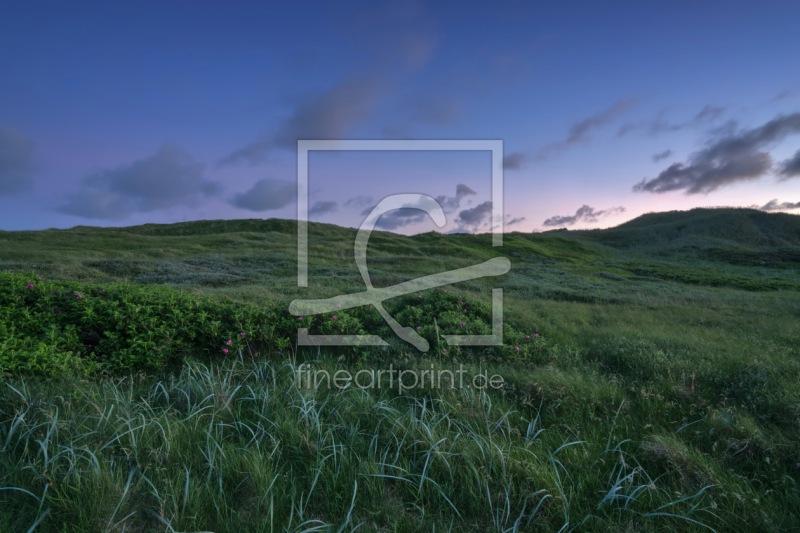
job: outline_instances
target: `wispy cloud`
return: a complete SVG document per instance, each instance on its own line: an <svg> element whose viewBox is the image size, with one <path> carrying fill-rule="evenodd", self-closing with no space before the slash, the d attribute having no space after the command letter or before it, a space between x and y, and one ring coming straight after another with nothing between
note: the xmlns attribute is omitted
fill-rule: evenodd
<svg viewBox="0 0 800 533"><path fill-rule="evenodd" d="M564 140L549 144L540 150L537 155L537 159L541 160L579 144L589 142L591 139L590 133L594 130L607 125L617 120L625 113L637 103L635 98L626 99L618 101L606 109L598 113L584 119L576 123L571 127L567 136Z"/></svg>
<svg viewBox="0 0 800 533"><path fill-rule="evenodd" d="M320 217L326 214L337 211L338 206L337 202L333 201L316 201L308 211L309 217Z"/></svg>
<svg viewBox="0 0 800 533"><path fill-rule="evenodd" d="M773 199L766 204L760 207L756 205L752 206L754 208L769 212L780 211L784 211L800 209L800 202L793 203L789 202L780 202L776 199Z"/></svg>
<svg viewBox="0 0 800 533"><path fill-rule="evenodd" d="M708 193L722 187L736 183L758 179L768 173L772 167L772 158L764 149L791 135L800 133L800 112L789 115L781 115L759 127L745 130L735 133L723 129L720 137L709 140L703 149L691 155L687 164L675 163L663 171L655 178L650 180L644 179L633 187L633 191L660 193L675 191L683 191L687 194ZM791 177L792 168L791 161L784 168L786 178Z"/></svg>
<svg viewBox="0 0 800 533"><path fill-rule="evenodd" d="M791 158L785 161L781 165L780 172L781 179L784 180L794 177L800 176L800 149Z"/></svg>
<svg viewBox="0 0 800 533"><path fill-rule="evenodd" d="M511 170L517 170L522 169L526 161L527 156L520 152L513 152L506 155L503 159L503 168Z"/></svg>
<svg viewBox="0 0 800 533"><path fill-rule="evenodd" d="M714 122L724 114L726 108L724 107L707 104L692 118L683 122L673 123L666 119L667 110L663 110L658 113L654 119L647 121L637 123L627 122L622 125L616 135L623 136L632 131L642 131L647 135L652 136L681 130L692 127L700 127L708 125Z"/></svg>
<svg viewBox="0 0 800 533"><path fill-rule="evenodd" d="M588 205L584 205L578 209L574 215L556 216L546 219L542 224L549 227L573 225L580 222L587 223L595 223L601 218L607 217L619 213L625 212L625 208L621 206L598 211Z"/></svg>
<svg viewBox="0 0 800 533"><path fill-rule="evenodd" d="M671 156L673 152L669 149L668 149L664 151L653 155L651 159L655 162L658 162Z"/></svg>

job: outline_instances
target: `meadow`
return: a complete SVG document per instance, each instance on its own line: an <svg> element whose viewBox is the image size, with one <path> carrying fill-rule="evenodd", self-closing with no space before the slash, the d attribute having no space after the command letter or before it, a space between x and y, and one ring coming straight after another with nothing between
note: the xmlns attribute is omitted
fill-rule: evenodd
<svg viewBox="0 0 800 533"><path fill-rule="evenodd" d="M297 347L298 319L285 310L294 298L322 298L365 290L352 254L356 230L312 222L309 229L309 288L296 287L296 223L284 220L199 221L167 225L0 233L0 531L132 532L493 531L800 531L800 217L745 209L700 209L647 215L606 230L506 233L503 247L492 248L491 235L372 233L367 260L374 285L382 287L503 256L512 260L509 274L415 293L386 302L386 308L402 325L416 328L432 347L426 354L397 339L372 307L305 317L302 325L319 334L380 334L390 346ZM394 368L409 370L456 370L502 376L502 386L488 387L342 388L297 382L307 365L330 372ZM490 333L492 287L504 290L504 347L446 346L444 332Z"/></svg>

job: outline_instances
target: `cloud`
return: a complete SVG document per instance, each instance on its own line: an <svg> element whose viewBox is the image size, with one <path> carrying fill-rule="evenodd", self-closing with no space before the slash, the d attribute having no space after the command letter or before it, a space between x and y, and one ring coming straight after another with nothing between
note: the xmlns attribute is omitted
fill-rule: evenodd
<svg viewBox="0 0 800 533"><path fill-rule="evenodd" d="M781 164L780 175L782 181L790 178L800 176L800 149L791 158L785 161Z"/></svg>
<svg viewBox="0 0 800 533"><path fill-rule="evenodd" d="M377 77L357 77L344 80L322 94L296 107L274 135L264 135L249 145L237 150L220 160L219 165L235 164L244 161L254 164L264 161L269 151L276 147L294 149L298 140L345 139L358 126L369 118L380 96L385 91L384 83Z"/></svg>
<svg viewBox="0 0 800 533"><path fill-rule="evenodd" d="M744 181L755 180L766 174L772 167L772 160L769 154L760 150L781 140L790 135L800 133L800 112L789 115L781 115L759 127L737 132L721 130L722 136L708 141L705 148L691 155L687 164L675 163L660 173L658 177L651 180L644 179L633 187L634 192L648 192L659 193L683 190L686 194L709 193L721 187Z"/></svg>
<svg viewBox="0 0 800 533"><path fill-rule="evenodd" d="M527 157L526 155L520 152L514 152L509 154L503 158L503 169L517 170L522 168L524 164Z"/></svg>
<svg viewBox="0 0 800 533"><path fill-rule="evenodd" d="M457 184L455 197L449 197L442 195L436 197L437 202L441 205L444 212L449 213L453 212L459 208L463 199L467 196L477 195L477 193L466 185L464 184Z"/></svg>
<svg viewBox="0 0 800 533"><path fill-rule="evenodd" d="M492 201L486 201L472 208L460 211L456 221L459 225L459 227L470 228L474 231L491 216L492 208Z"/></svg>
<svg viewBox="0 0 800 533"><path fill-rule="evenodd" d="M316 201L313 205L308 211L309 217L314 216L321 216L333 212L337 211L338 202L332 201Z"/></svg>
<svg viewBox="0 0 800 533"><path fill-rule="evenodd" d="M293 201L296 197L297 191L297 187L296 183L290 181L267 178L257 181L250 190L244 193L237 193L230 203L239 208L254 211L263 211L280 209Z"/></svg>
<svg viewBox="0 0 800 533"><path fill-rule="evenodd" d="M601 112L591 116L578 122L571 127L567 138L562 141L552 143L541 149L537 155L538 160L546 159L553 154L567 149L579 143L586 143L591 140L590 133L591 131L606 125L616 120L636 104L636 100L633 98L624 100L620 100Z"/></svg>
<svg viewBox="0 0 800 533"><path fill-rule="evenodd" d="M664 133L672 132L684 129L690 127L697 127L712 123L722 116L726 109L725 107L720 107L707 104L691 119L684 122L676 123L670 123L665 117L667 110L661 110L653 120L637 123L626 122L619 129L617 136L620 137L634 130L644 130L647 135L654 136Z"/></svg>
<svg viewBox="0 0 800 533"><path fill-rule="evenodd" d="M360 207L374 203L373 202L373 197L369 196L359 195L344 202L344 206L349 207Z"/></svg>
<svg viewBox="0 0 800 533"><path fill-rule="evenodd" d="M78 191L70 196L66 203L56 209L61 212L85 218L110 220L123 219L136 212L148 212L178 206L197 206L203 199L219 193L220 188L217 183L204 179L205 164L194 162L191 156L175 145L166 144L153 156L111 169L104 170L84 178Z"/></svg>
<svg viewBox="0 0 800 533"><path fill-rule="evenodd" d="M509 220L505 221L505 226L509 226L517 224L522 222L526 220L526 217L516 217ZM506 218L509 218L509 215L507 215Z"/></svg>
<svg viewBox="0 0 800 533"><path fill-rule="evenodd" d="M776 211L782 211L800 209L800 202L795 203L785 202L779 203L778 199L773 199L763 206L760 207L756 206L751 206L754 208L769 212Z"/></svg>
<svg viewBox="0 0 800 533"><path fill-rule="evenodd" d="M18 131L9 127L0 125L0 195L14 193L30 187L34 170L32 162L32 155L35 143Z"/></svg>
<svg viewBox="0 0 800 533"><path fill-rule="evenodd" d="M392 230L422 222L428 217L427 213L419 209L412 206L409 206L391 211L381 216L375 226L380 229ZM454 197L449 197L442 195L435 198L442 208L445 213L452 213L460 207L461 202L465 197L478 194L465 184L457 184L456 189L456 193ZM361 215L366 216L370 214L375 206L371 205L362 211ZM367 197L357 197L362 199ZM355 198L347 201L356 200Z"/></svg>
<svg viewBox="0 0 800 533"><path fill-rule="evenodd" d="M651 159L655 162L661 161L659 160L665 159L672 155L672 150L668 149L664 151L653 155Z"/></svg>
<svg viewBox="0 0 800 533"><path fill-rule="evenodd" d="M625 208L621 206L598 211L588 205L584 205L576 211L575 215L567 216L556 216L546 219L543 223L544 226L558 226L573 225L580 222L587 223L593 223L597 222L599 218L602 218L619 213L625 212Z"/></svg>
<svg viewBox="0 0 800 533"><path fill-rule="evenodd" d="M784 90L779 93L769 101L771 103L779 101L785 99L794 94L794 92L789 90Z"/></svg>

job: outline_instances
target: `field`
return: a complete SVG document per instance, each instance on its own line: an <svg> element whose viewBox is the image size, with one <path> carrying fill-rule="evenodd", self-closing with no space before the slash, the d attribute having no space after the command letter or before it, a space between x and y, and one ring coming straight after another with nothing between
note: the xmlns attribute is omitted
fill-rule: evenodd
<svg viewBox="0 0 800 533"><path fill-rule="evenodd" d="M309 288L296 287L296 224L283 220L200 221L168 225L0 233L0 502L0 531L210 531L219 532L386 531L800 531L800 217L742 209L709 209L651 214L607 230L506 234L503 248L492 248L490 235L373 233L367 260L374 285L382 287L503 256L513 263L509 274L411 294L385 303L389 313L430 341L431 350L423 354L396 338L371 307L303 318L313 333L381 334L389 347L298 348L294 335L299 320L285 311L292 299L328 297L365 290L353 257L354 230L323 224L309 225ZM349 387L342 389L300 380L311 364L315 371L422 370L503 377L498 387ZM490 333L492 287L504 289L505 347L488 348L445 346L443 333Z"/></svg>

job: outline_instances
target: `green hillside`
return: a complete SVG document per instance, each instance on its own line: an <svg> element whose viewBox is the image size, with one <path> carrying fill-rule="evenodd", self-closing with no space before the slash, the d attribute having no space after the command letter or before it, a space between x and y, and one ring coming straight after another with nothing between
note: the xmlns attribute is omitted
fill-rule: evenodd
<svg viewBox="0 0 800 533"><path fill-rule="evenodd" d="M509 274L429 290L385 301L386 311L429 341L430 350L423 354L398 338L375 309L367 307L296 317L286 311L292 299L331 297L365 290L352 255L356 230L318 223L309 224L309 287L297 288L295 222L283 220L197 221L177 224L0 233L0 485L0 531L27 531L41 518L37 531L353 531L419 532L598 531L800 531L800 262L800 217L747 210L705 209L645 215L609 230L505 234L503 247L492 247L491 235L427 233L410 237L382 232L372 234L368 256L369 273L378 288L503 256L512 260ZM334 374L392 368L416 372L442 370L503 377L499 388L421 387L399 392L378 375L384 388L341 389L298 383L306 365ZM491 292L503 287L503 346L447 346L443 334L488 334L492 329ZM299 347L296 332L301 323L314 334L381 335L389 346Z"/></svg>

